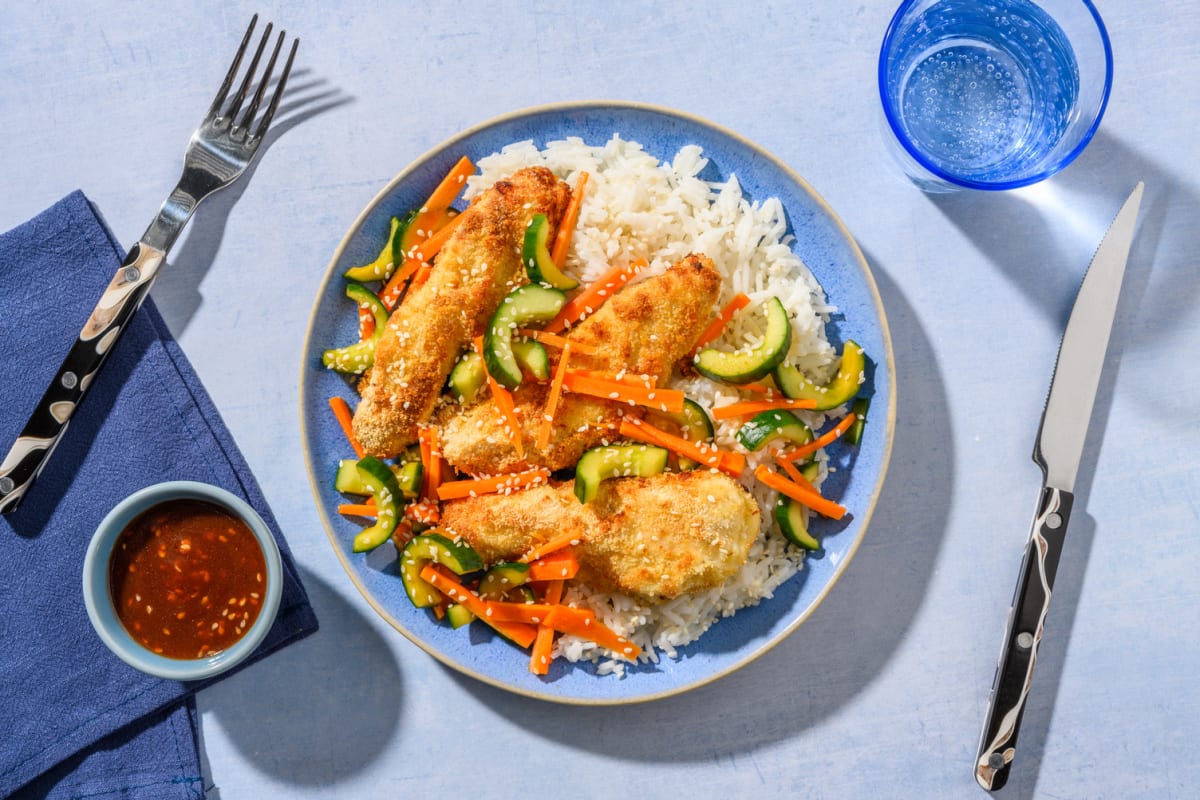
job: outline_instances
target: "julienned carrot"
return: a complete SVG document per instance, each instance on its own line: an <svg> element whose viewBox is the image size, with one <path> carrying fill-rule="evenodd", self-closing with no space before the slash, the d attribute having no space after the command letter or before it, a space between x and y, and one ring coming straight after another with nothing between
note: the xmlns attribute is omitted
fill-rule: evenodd
<svg viewBox="0 0 1200 800"><path fill-rule="evenodd" d="M854 413L850 412L830 430L811 442L780 454L780 458L793 461L806 457L818 451L842 436L853 424L856 418Z"/></svg>
<svg viewBox="0 0 1200 800"><path fill-rule="evenodd" d="M536 443L539 451L545 451L548 447L552 435L554 418L556 413L573 345L571 341L566 341L554 374L549 394L543 410L543 415Z"/></svg>
<svg viewBox="0 0 1200 800"><path fill-rule="evenodd" d="M338 507L338 513L345 515L373 517L377 515L379 509L373 504L340 504Z"/></svg>
<svg viewBox="0 0 1200 800"><path fill-rule="evenodd" d="M554 630L548 626L539 623L530 658L530 671L535 674L543 675L548 673L553 645ZM548 582L545 593L544 602L550 605L556 605L560 603L563 591L564 584L563 580L553 580Z"/></svg>
<svg viewBox="0 0 1200 800"><path fill-rule="evenodd" d="M772 399L776 395L780 394L778 390L761 382L754 382L747 384L742 384L735 387L740 391L744 391L753 394L765 395L768 399Z"/></svg>
<svg viewBox="0 0 1200 800"><path fill-rule="evenodd" d="M774 472L764 464L755 469L755 478L765 485L827 517L834 519L841 519L846 513L846 508Z"/></svg>
<svg viewBox="0 0 1200 800"><path fill-rule="evenodd" d="M353 449L360 459L364 456L365 452L353 434L352 419L352 414L347 403L343 398L334 396L329 399L329 403L334 415Z"/></svg>
<svg viewBox="0 0 1200 800"><path fill-rule="evenodd" d="M570 391L595 397L644 406L665 412L683 412L685 395L682 391L622 383L607 379L597 378L569 369L564 379L564 386Z"/></svg>
<svg viewBox="0 0 1200 800"><path fill-rule="evenodd" d="M461 604L483 621L520 646L528 649L536 637L536 630L532 625L492 621L488 614L488 603L465 587L445 569L427 563L421 570L420 577L432 585L454 602Z"/></svg>
<svg viewBox="0 0 1200 800"><path fill-rule="evenodd" d="M421 494L422 498L429 500L438 500L438 488L442 482L441 475L441 459L437 439L437 432L434 427L426 425L418 426L418 442L423 463L423 469L424 479Z"/></svg>
<svg viewBox="0 0 1200 800"><path fill-rule="evenodd" d="M522 623L537 625L544 621L553 607L549 604L488 601L486 614L489 620L495 622Z"/></svg>
<svg viewBox="0 0 1200 800"><path fill-rule="evenodd" d="M620 429L621 435L628 438L663 447L677 454L691 459L708 468L716 468L734 477L740 476L745 467L745 457L738 453L718 449L714 446L690 441L661 430L642 421L626 417L621 420Z"/></svg>
<svg viewBox="0 0 1200 800"><path fill-rule="evenodd" d="M645 388L653 388L657 383L657 376L635 374L624 370L618 373L610 373L596 370L584 369L572 369L571 372L576 376L592 378L632 386L639 386Z"/></svg>
<svg viewBox="0 0 1200 800"><path fill-rule="evenodd" d="M578 220L584 190L590 175L585 171L581 171L556 235L551 252L551 258L559 269L564 266L572 234Z"/></svg>
<svg viewBox="0 0 1200 800"><path fill-rule="evenodd" d="M476 170L469 158L463 156L452 168L435 189L411 223L419 231L430 231L434 227L432 223L449 208L465 185L466 178Z"/></svg>
<svg viewBox="0 0 1200 800"><path fill-rule="evenodd" d="M577 531L571 531L562 534L533 547L519 558L520 563L529 563L566 548L580 544L581 534Z"/></svg>
<svg viewBox="0 0 1200 800"><path fill-rule="evenodd" d="M618 634L597 620L592 612L556 604L549 612L544 624L558 631L590 640L631 661L635 660L641 652L641 648L633 642Z"/></svg>
<svg viewBox="0 0 1200 800"><path fill-rule="evenodd" d="M484 358L485 372L487 376L487 381L496 405L502 416L505 432L517 453L518 458L524 459L524 447L521 427L515 411L515 404L511 393L496 381L486 372L486 358ZM483 352L482 335L474 338L474 346L477 353L483 358Z"/></svg>
<svg viewBox="0 0 1200 800"><path fill-rule="evenodd" d="M743 293L739 293L724 306L714 320L709 324L696 341L695 349L698 349L719 338L725 327L735 314L750 303L750 298Z"/></svg>
<svg viewBox="0 0 1200 800"><path fill-rule="evenodd" d="M815 493L819 493L816 489L802 474L793 463L776 454L775 460L791 480L799 485L803 488L811 490Z"/></svg>
<svg viewBox="0 0 1200 800"><path fill-rule="evenodd" d="M375 330L375 319L368 306L364 304L358 306L359 337L361 341L371 338Z"/></svg>
<svg viewBox="0 0 1200 800"><path fill-rule="evenodd" d="M609 297L618 290L638 272L648 264L643 258L629 264L616 266L611 269L565 304L557 316L544 327L546 331L557 333L574 324L593 312Z"/></svg>
<svg viewBox="0 0 1200 800"><path fill-rule="evenodd" d="M459 214L453 217L439 228L427 239L416 246L412 258L419 262L429 262L438 252L464 218L464 214Z"/></svg>
<svg viewBox="0 0 1200 800"><path fill-rule="evenodd" d="M396 271L379 294L381 301L389 311L394 310L404 292L405 285L420 266L420 262L408 259Z"/></svg>
<svg viewBox="0 0 1200 800"><path fill-rule="evenodd" d="M526 578L529 581L566 580L573 578L577 575L580 568L580 563L572 550L561 550L530 562Z"/></svg>
<svg viewBox="0 0 1200 800"><path fill-rule="evenodd" d="M413 521L427 525L435 525L440 522L441 516L440 511L436 503L427 499L423 499L419 501L411 503L405 506L404 513L405 517Z"/></svg>
<svg viewBox="0 0 1200 800"><path fill-rule="evenodd" d="M507 494L514 490L540 485L548 481L550 474L549 469L539 468L520 473L500 475L442 483L437 490L438 499L445 501L496 493Z"/></svg>
<svg viewBox="0 0 1200 800"><path fill-rule="evenodd" d="M814 409L816 404L814 400L781 398L770 400L754 400L737 402L712 408L712 415L714 419L721 420L758 413L765 410L782 409Z"/></svg>
<svg viewBox="0 0 1200 800"><path fill-rule="evenodd" d="M534 329L518 328L517 334L554 347L563 348L569 343L574 352L584 355L595 355L598 351L597 347L573 340L548 332Z"/></svg>

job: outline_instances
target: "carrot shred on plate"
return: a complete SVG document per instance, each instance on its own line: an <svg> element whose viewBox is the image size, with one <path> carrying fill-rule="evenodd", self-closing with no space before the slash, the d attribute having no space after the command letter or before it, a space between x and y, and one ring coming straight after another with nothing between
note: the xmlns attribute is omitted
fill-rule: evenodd
<svg viewBox="0 0 1200 800"><path fill-rule="evenodd" d="M553 606L548 604L492 601L487 601L489 615L488 619L495 622L510 623L524 623L534 625L541 623L547 616Z"/></svg>
<svg viewBox="0 0 1200 800"><path fill-rule="evenodd" d="M624 370L618 373L610 373L596 370L584 369L571 369L572 373L577 376L590 378L633 386L648 388L654 388L659 380L656 376L634 374Z"/></svg>
<svg viewBox="0 0 1200 800"><path fill-rule="evenodd" d="M447 569L427 563L421 570L420 577L452 601L464 606L478 618L508 638L524 648L530 647L536 637L536 628L529 624L500 622L492 620L488 612L488 603L464 586Z"/></svg>
<svg viewBox="0 0 1200 800"><path fill-rule="evenodd" d="M589 178L589 172L581 171L554 240L550 258L560 270L564 266L572 235L578 220L583 194Z"/></svg>
<svg viewBox="0 0 1200 800"><path fill-rule="evenodd" d="M375 331L375 318L369 307L365 304L359 304L358 309L359 337L360 341L364 341L371 338Z"/></svg>
<svg viewBox="0 0 1200 800"><path fill-rule="evenodd" d="M823 515L833 519L841 519L846 513L845 507L824 497L812 490L794 482L774 472L764 464L757 467L754 473L755 478L765 485Z"/></svg>
<svg viewBox="0 0 1200 800"><path fill-rule="evenodd" d="M529 563L569 547L578 545L581 540L581 534L577 531L569 531L533 547L517 560L522 563Z"/></svg>
<svg viewBox="0 0 1200 800"><path fill-rule="evenodd" d="M745 293L737 293L721 310L700 335L694 346L695 351L720 337L728 323L736 313L750 303L750 299Z"/></svg>
<svg viewBox="0 0 1200 800"><path fill-rule="evenodd" d="M739 453L722 450L712 445L690 441L661 430L641 420L626 417L621 420L620 430L621 436L665 448L679 455L693 460L706 467L719 469L734 477L740 476L745 467L745 457Z"/></svg>
<svg viewBox="0 0 1200 800"><path fill-rule="evenodd" d="M394 310L403 294L407 283L420 266L421 262L410 259L406 259L404 263L395 272L381 291L379 297L384 306L390 311Z"/></svg>
<svg viewBox="0 0 1200 800"><path fill-rule="evenodd" d="M423 463L423 470L424 478L421 493L423 499L433 501L438 500L438 489L443 479L443 463L438 438L437 429L429 425L418 426L418 441Z"/></svg>
<svg viewBox="0 0 1200 800"><path fill-rule="evenodd" d="M466 178L476 170L469 157L463 156L450 170L420 209L417 215L410 224L419 232L427 236L434 231L438 219L443 216L465 186ZM405 253L406 257L410 257L411 253Z"/></svg>
<svg viewBox="0 0 1200 800"><path fill-rule="evenodd" d="M583 290L563 306L558 315L545 326L544 330L553 333L557 333L589 316L643 268L648 265L644 259L639 259L629 264L615 266Z"/></svg>
<svg viewBox="0 0 1200 800"><path fill-rule="evenodd" d="M505 433L512 444L519 458L524 459L524 445L520 423L516 414L515 405L511 392L496 381L487 371L483 350L482 336L476 336L474 340L474 348L483 360L484 370L491 393L501 417Z"/></svg>
<svg viewBox="0 0 1200 800"><path fill-rule="evenodd" d="M417 262L427 262L431 261L464 218L464 214L458 214L450 219L433 233L430 237L416 246L413 257Z"/></svg>
<svg viewBox="0 0 1200 800"><path fill-rule="evenodd" d="M529 569L526 575L528 581L567 580L575 577L578 573L580 566L578 559L572 550L567 549L558 551L529 562Z"/></svg>
<svg viewBox="0 0 1200 800"><path fill-rule="evenodd" d="M558 631L590 640L610 650L615 654L631 661L636 660L642 649L630 640L618 634L597 620L592 612L557 604L551 608L545 621L546 625Z"/></svg>
<svg viewBox="0 0 1200 800"><path fill-rule="evenodd" d="M543 452L548 448L553 430L553 424L561 395L569 360L572 352L573 343L568 340L563 346L562 352L554 373L549 394L543 412L536 443L538 450Z"/></svg>
<svg viewBox="0 0 1200 800"><path fill-rule="evenodd" d="M665 412L682 412L684 407L684 393L679 390L634 385L603 378L598 378L573 370L568 370L564 379L564 387L573 392L610 400L644 406Z"/></svg>
<svg viewBox="0 0 1200 800"><path fill-rule="evenodd" d="M517 334L553 347L564 348L569 343L574 352L584 355L595 355L598 351L597 347L541 330L522 328L517 328Z"/></svg>
<svg viewBox="0 0 1200 800"><path fill-rule="evenodd" d="M737 402L712 408L712 415L715 420L721 420L758 413L765 410L782 409L814 409L816 404L814 400L781 398L770 400L753 400Z"/></svg>
<svg viewBox="0 0 1200 800"><path fill-rule="evenodd" d="M338 512L343 515L356 516L373 517L377 515L379 509L373 504L340 504L338 507Z"/></svg>
<svg viewBox="0 0 1200 800"><path fill-rule="evenodd" d="M353 433L352 420L352 414L347 403L343 398L336 396L329 398L329 404L334 415L353 449L360 459L365 455L365 451L359 443Z"/></svg>
<svg viewBox="0 0 1200 800"><path fill-rule="evenodd" d="M404 516L411 521L427 525L435 525L440 522L441 516L440 511L436 503L427 499L422 500L408 504L404 510Z"/></svg>
<svg viewBox="0 0 1200 800"><path fill-rule="evenodd" d="M536 637L530 654L530 671L534 674L543 675L548 673L554 638L554 630L547 625L539 624L537 628ZM544 603L553 606L558 605L561 601L564 585L564 580L552 580L547 583L544 599Z"/></svg>
<svg viewBox="0 0 1200 800"><path fill-rule="evenodd" d="M438 487L437 494L440 500L445 501L496 493L507 494L514 490L528 488L545 483L549 480L550 472L544 468L538 468L519 473L499 475L445 482Z"/></svg>
<svg viewBox="0 0 1200 800"><path fill-rule="evenodd" d="M853 424L856 418L855 413L851 412L844 417L830 430L821 436L806 444L783 453L778 457L789 461L795 461L813 454L835 441L847 432Z"/></svg>

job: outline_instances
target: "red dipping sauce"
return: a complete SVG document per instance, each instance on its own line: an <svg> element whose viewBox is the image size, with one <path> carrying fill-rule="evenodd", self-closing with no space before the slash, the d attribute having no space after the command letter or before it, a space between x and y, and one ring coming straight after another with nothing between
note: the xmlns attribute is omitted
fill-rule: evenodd
<svg viewBox="0 0 1200 800"><path fill-rule="evenodd" d="M259 615L266 592L267 569L261 546L246 523L220 506L206 501L188 499L164 502L140 514L119 534L109 565L109 591L118 618L132 638L151 651L169 658L192 659L210 657L233 645L250 629Z"/></svg>

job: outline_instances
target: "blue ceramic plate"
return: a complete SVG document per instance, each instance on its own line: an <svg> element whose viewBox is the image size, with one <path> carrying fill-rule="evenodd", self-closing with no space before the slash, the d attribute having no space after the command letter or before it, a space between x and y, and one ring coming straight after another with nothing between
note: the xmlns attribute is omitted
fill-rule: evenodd
<svg viewBox="0 0 1200 800"><path fill-rule="evenodd" d="M406 637L446 665L498 687L538 698L577 704L620 704L664 697L703 685L752 661L796 629L817 607L846 567L864 535L881 488L891 448L895 414L892 346L879 293L861 251L835 214L801 177L755 144L704 120L655 106L592 101L539 107L495 119L454 137L417 160L391 181L357 218L335 254L313 309L305 350L301 381L301 412L306 458L315 497L334 549L350 577L374 608ZM593 665L556 662L547 677L528 672L528 655L476 624L458 631L434 622L430 614L409 604L397 575L395 551L388 543L367 556L351 553L351 541L361 526L338 515L336 507L346 500L332 489L338 459L354 457L330 412L328 398L340 394L353 406L358 399L342 378L320 366L322 350L353 341L357 335L356 311L344 295L344 270L373 260L387 235L390 219L420 205L462 154L476 160L513 142L532 139L538 146L573 135L599 145L616 134L639 143L659 160L670 159L683 144L699 144L711 162L702 177L722 180L735 173L749 199L780 198L787 213L799 255L816 276L839 313L826 330L836 344L849 337L862 344L874 365L867 373L874 390L869 423L861 448L840 448L834 457L841 468L830 477L830 493L850 510L842 522L814 521L814 530L824 542L824 553L807 559L803 570L779 589L774 597L715 624L700 640L680 650L679 659L628 668L625 678L596 675Z"/></svg>

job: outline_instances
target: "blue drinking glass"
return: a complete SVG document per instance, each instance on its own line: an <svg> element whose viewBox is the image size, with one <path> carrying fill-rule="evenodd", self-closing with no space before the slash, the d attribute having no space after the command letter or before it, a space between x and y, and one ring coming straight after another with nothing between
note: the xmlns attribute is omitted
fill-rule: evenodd
<svg viewBox="0 0 1200 800"><path fill-rule="evenodd" d="M878 69L879 90L892 148L907 176L927 191L948 191L960 188L1003 190L1032 184L1055 174L1078 156L1094 135L1105 109L1112 84L1112 52L1105 25L1089 0L904 0L893 17L882 44Z"/></svg>

